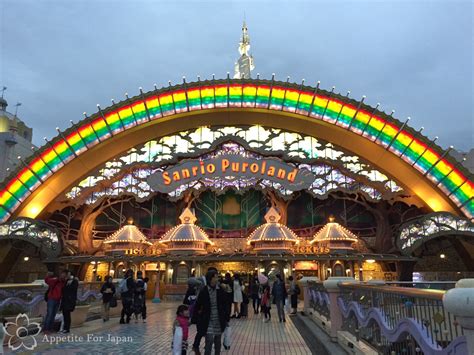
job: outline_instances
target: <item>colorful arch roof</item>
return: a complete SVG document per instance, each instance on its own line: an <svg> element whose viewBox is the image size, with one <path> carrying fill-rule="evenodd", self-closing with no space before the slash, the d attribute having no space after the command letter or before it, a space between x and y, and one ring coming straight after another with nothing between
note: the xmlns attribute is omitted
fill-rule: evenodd
<svg viewBox="0 0 474 355"><path fill-rule="evenodd" d="M102 143L123 132L132 128L160 118L193 111L232 108L244 108L288 112L322 121L340 127L365 138L385 148L415 168L435 185L469 218L474 218L474 185L472 175L438 146L418 132L390 116L367 105L340 95L320 89L296 84L256 79L245 80L239 79L224 79L183 84L139 94L98 112L74 125L45 145L24 163L24 167L13 172L0 187L0 222L7 220L32 193L52 175L71 161L96 145Z"/></svg>

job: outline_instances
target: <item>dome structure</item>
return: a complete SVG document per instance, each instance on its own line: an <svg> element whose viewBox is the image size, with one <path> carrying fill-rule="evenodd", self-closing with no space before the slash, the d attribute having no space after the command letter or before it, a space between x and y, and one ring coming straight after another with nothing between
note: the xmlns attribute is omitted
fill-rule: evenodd
<svg viewBox="0 0 474 355"><path fill-rule="evenodd" d="M111 246L112 250L124 250L132 248L147 247L153 244L148 239L136 226L132 224L134 222L129 219L129 224L124 226L105 239L103 243Z"/></svg>
<svg viewBox="0 0 474 355"><path fill-rule="evenodd" d="M330 217L329 222L323 227L315 234L313 240L309 243L313 244L315 243L321 247L325 247L329 248L331 252L342 253L346 253L354 250L352 244L358 241L358 237L353 233L344 227L339 224L335 222L333 217Z"/></svg>
<svg viewBox="0 0 474 355"><path fill-rule="evenodd" d="M298 244L299 240L295 233L291 229L284 225L279 223L281 217L275 208L271 207L265 216L266 223L258 227L248 238L248 244L253 246L253 250L257 252L268 253L284 253L291 252L294 245Z"/></svg>
<svg viewBox="0 0 474 355"><path fill-rule="evenodd" d="M165 245L168 252L179 254L204 254L208 245L213 245L213 243L203 229L194 224L197 219L193 213L189 208L186 208L180 216L181 223L165 233L159 243Z"/></svg>

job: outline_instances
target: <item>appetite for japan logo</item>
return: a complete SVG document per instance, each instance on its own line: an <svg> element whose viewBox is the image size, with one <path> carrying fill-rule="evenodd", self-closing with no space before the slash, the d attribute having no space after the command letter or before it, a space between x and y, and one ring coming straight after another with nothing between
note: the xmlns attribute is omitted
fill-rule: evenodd
<svg viewBox="0 0 474 355"><path fill-rule="evenodd" d="M21 313L17 315L17 316L14 322L7 322L4 327L4 331L7 336L9 336L8 343L9 348L14 351L19 350L23 348L26 350L34 350L38 345L36 337L41 331L41 325L36 322L31 322L27 314Z"/></svg>

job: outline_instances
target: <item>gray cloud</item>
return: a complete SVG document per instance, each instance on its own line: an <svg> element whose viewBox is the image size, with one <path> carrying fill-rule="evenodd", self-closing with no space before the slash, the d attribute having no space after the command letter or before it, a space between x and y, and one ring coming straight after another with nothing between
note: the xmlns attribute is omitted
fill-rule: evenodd
<svg viewBox="0 0 474 355"><path fill-rule="evenodd" d="M150 90L155 82L160 86L167 85L167 81L179 82L184 74L190 81L198 75L224 77L237 58L237 47L243 13L246 13L256 65L256 71L268 79L274 71L279 79L285 80L287 75L298 82L303 78L312 84L321 79L323 89L335 85L339 92L351 91L351 97L358 98L365 94L370 105L380 102L384 111L396 110L396 117L403 120L408 116L412 117L411 125L417 128L425 126L425 133L431 137L437 135L442 146L454 145L458 149L467 150L473 147L473 42L472 3L468 1L406 1L294 2L231 2L211 1L207 2L99 1L44 1L6 0L1 7L1 61L0 84L8 86L7 97L12 107L16 101L21 101L20 116L34 128L34 143L42 145L42 136L55 136L55 127L67 128L70 119L78 121L84 111L95 112L97 103L108 107L111 98L120 100L125 92L135 94L139 86Z"/></svg>

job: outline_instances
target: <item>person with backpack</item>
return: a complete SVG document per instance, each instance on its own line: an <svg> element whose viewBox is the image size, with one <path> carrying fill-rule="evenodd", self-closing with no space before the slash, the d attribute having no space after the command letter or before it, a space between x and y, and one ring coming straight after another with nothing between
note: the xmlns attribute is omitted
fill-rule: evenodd
<svg viewBox="0 0 474 355"><path fill-rule="evenodd" d="M103 321L105 322L109 320L109 315L110 307L115 305L116 307L116 300L114 297L116 290L114 283L113 285L113 280L111 276L106 276L105 281L105 282L102 286L100 291L102 295L103 306L102 309L103 317Z"/></svg>
<svg viewBox="0 0 474 355"><path fill-rule="evenodd" d="M183 302L183 304L189 306L189 312L190 318L192 318L194 307L197 297L197 286L194 284L188 282L188 286Z"/></svg>
<svg viewBox="0 0 474 355"><path fill-rule="evenodd" d="M298 297L301 292L300 288L296 280L294 280L293 275L289 277L290 284L289 293L290 297L291 309L291 314L293 315L297 313L297 309Z"/></svg>
<svg viewBox="0 0 474 355"><path fill-rule="evenodd" d="M122 309L121 313L120 324L130 323L130 319L133 311L133 302L135 287L135 282L133 278L133 271L130 269L128 269L125 274L124 278L120 281L119 288L119 292L121 297L122 303Z"/></svg>
<svg viewBox="0 0 474 355"><path fill-rule="evenodd" d="M62 332L64 334L70 333L71 319L71 314L75 309L76 304L77 300L77 296L79 281L71 272L67 272L67 278L64 286L62 292L62 296L60 309L62 310L64 324Z"/></svg>
<svg viewBox="0 0 474 355"><path fill-rule="evenodd" d="M133 301L133 311L135 315L135 323L139 322L138 321L138 317L141 313L142 317L142 321L146 323L146 312L145 315L143 311L145 303L146 284L143 278L143 275L141 271L137 271L137 278L135 284L134 294Z"/></svg>

